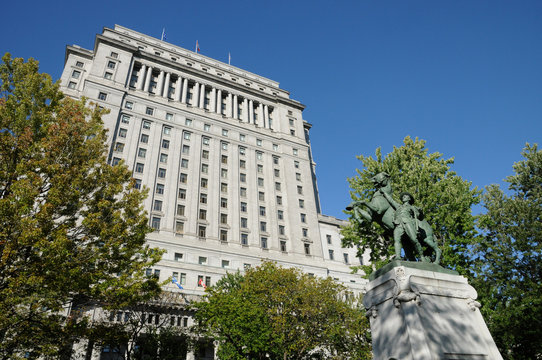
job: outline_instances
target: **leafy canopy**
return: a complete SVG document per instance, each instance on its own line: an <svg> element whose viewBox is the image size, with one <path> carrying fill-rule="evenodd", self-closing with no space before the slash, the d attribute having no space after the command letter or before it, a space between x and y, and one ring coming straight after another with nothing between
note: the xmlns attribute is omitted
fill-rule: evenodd
<svg viewBox="0 0 542 360"><path fill-rule="evenodd" d="M363 170L356 169L357 175L348 179L351 189L351 200L370 200L374 192L374 185L370 178L381 172L390 174L393 191L393 196L397 200L401 192L409 192L415 196L415 205L423 210L425 218L433 228L435 239L443 252L442 265L453 267L461 273L466 273L468 266L468 246L474 242L476 234L471 207L480 202L480 191L451 170L451 166L454 162L453 158L443 159L441 153L429 153L425 146L425 141L406 137L401 147L394 147L392 152L383 157L380 147L376 151L375 157L361 155L357 157L363 163ZM358 246L361 253L370 250L371 262L378 267L394 255L393 239L384 236L384 230L376 223L360 223L351 215L350 220L351 225L343 229L343 246ZM369 265L361 267L367 274L373 270Z"/></svg>
<svg viewBox="0 0 542 360"><path fill-rule="evenodd" d="M346 359L350 358L363 359L370 358L370 346L368 338L368 322L362 310L358 308L350 301L341 300L346 293L344 287L336 283L331 279L318 279L302 273L298 270L282 268L270 262L264 262L261 266L248 269L243 276L238 273L228 274L214 286L207 289L207 294L203 300L194 305L200 334L219 340L219 346L217 354L220 359L307 359L319 351L324 358Z"/></svg>
<svg viewBox="0 0 542 360"><path fill-rule="evenodd" d="M109 166L106 161L106 135L100 116L105 112L97 107L88 108L84 100L77 101L64 97L49 75L38 73L38 62L32 59L25 62L6 53L0 69L0 358L13 358L26 353L30 356L57 356L68 349L71 342L85 334L89 326L84 316L79 316L87 307L97 303L106 308L124 307L152 297L160 290L156 280L144 278L143 270L160 260L160 252L145 246L145 236L149 229L141 203L145 194L133 189L130 171L124 166Z"/></svg>
<svg viewBox="0 0 542 360"><path fill-rule="evenodd" d="M484 317L502 355L507 359L538 359L542 353L542 344L540 337L542 326L542 261L542 152L537 145L527 144L522 153L524 160L515 163L513 167L515 174L506 178L509 196L496 185L487 186L483 198L483 205L486 209L485 213L478 216L478 227L485 233L473 250L477 257L474 285L478 291Z"/></svg>

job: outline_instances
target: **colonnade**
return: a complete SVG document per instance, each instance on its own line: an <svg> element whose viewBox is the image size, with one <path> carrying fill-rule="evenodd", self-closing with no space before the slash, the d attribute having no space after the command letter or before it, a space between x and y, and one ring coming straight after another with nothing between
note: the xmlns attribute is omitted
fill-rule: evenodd
<svg viewBox="0 0 542 360"><path fill-rule="evenodd" d="M183 103L189 106L196 107L247 123L250 123L263 128L273 128L273 108L266 104L231 92L225 89L217 88L175 73L167 72L158 68L140 63L135 63L132 69L132 80L137 72L137 80L129 85L136 89L169 99Z"/></svg>

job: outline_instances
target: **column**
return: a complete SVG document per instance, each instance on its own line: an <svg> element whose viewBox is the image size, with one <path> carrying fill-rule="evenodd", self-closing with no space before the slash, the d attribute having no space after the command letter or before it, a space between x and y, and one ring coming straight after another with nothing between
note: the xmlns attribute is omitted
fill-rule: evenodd
<svg viewBox="0 0 542 360"><path fill-rule="evenodd" d="M254 123L254 104L252 98L251 100L249 100L248 105L249 121L247 122L251 123Z"/></svg>
<svg viewBox="0 0 542 360"><path fill-rule="evenodd" d="M238 119L238 97L237 95L233 95L233 104L231 117L237 119ZM231 100L229 96L228 100L230 100L227 102L231 103ZM231 94L230 95L231 97Z"/></svg>
<svg viewBox="0 0 542 360"><path fill-rule="evenodd" d="M270 128L269 121L269 112L268 105L263 105L263 116L264 122L263 126L269 128Z"/></svg>
<svg viewBox="0 0 542 360"><path fill-rule="evenodd" d="M273 130L274 128L273 120L274 118L274 108L270 108L268 112L268 127Z"/></svg>
<svg viewBox="0 0 542 360"><path fill-rule="evenodd" d="M265 127L265 123L263 111L263 104L259 102L257 110L258 118L258 127Z"/></svg>
<svg viewBox="0 0 542 360"><path fill-rule="evenodd" d="M150 82L153 69L153 68L149 66L147 70L146 78L145 79L144 90L145 92L149 92Z"/></svg>
<svg viewBox="0 0 542 360"><path fill-rule="evenodd" d="M161 69L157 82L157 86L155 90L155 95L160 96L161 96L163 88L164 75L164 71L162 70Z"/></svg>
<svg viewBox="0 0 542 360"><path fill-rule="evenodd" d="M199 105L199 108L203 109L204 108L205 92L205 88L206 88L204 84L201 84L200 87Z"/></svg>
<svg viewBox="0 0 542 360"><path fill-rule="evenodd" d="M200 84L197 82L195 82L193 89L192 103L190 105L197 107L199 102L199 92Z"/></svg>
<svg viewBox="0 0 542 360"><path fill-rule="evenodd" d="M222 109L222 92L219 88L217 91L217 97L216 95L217 103L217 113L222 115L223 114Z"/></svg>
<svg viewBox="0 0 542 360"><path fill-rule="evenodd" d="M216 90L214 87L211 89L210 100L210 112L216 112Z"/></svg>
<svg viewBox="0 0 542 360"><path fill-rule="evenodd" d="M138 81L137 79L136 89L141 90L143 90L145 75L146 66L143 63L142 65L138 75Z"/></svg>
<svg viewBox="0 0 542 360"><path fill-rule="evenodd" d="M244 98L243 105L243 117L242 121L249 123L249 118L248 103L248 99L246 98Z"/></svg>
<svg viewBox="0 0 542 360"><path fill-rule="evenodd" d="M171 75L170 72L167 72L166 74L163 91L162 94L163 97L168 98L169 89L170 85L170 79Z"/></svg>
<svg viewBox="0 0 542 360"><path fill-rule="evenodd" d="M181 101L182 103L186 103L188 87L188 80L187 78L183 78L182 81L183 81L182 90Z"/></svg>
<svg viewBox="0 0 542 360"><path fill-rule="evenodd" d="M175 98L176 101L181 101L181 94L182 84L183 78L182 80L181 76L178 76L176 83Z"/></svg>

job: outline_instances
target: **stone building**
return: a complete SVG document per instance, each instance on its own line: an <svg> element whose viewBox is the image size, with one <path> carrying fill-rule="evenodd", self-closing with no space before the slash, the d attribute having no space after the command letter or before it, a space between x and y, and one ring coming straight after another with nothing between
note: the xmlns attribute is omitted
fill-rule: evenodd
<svg viewBox="0 0 542 360"><path fill-rule="evenodd" d="M213 284L228 271L235 271L258 265L262 259L272 260L283 266L300 268L305 272L321 277L331 276L357 293L364 291L365 282L360 276L351 274L350 266L359 264L355 249L341 249L339 230L344 221L321 214L314 160L312 156L309 135L311 124L303 118L304 105L290 98L289 92L280 88L277 82L115 24L114 29L106 28L96 38L93 50L87 50L75 45L67 47L61 85L66 95L76 98L84 96L111 111L102 118L109 133L109 161L113 164L123 161L133 172L137 187L147 186L150 191L144 205L149 214L149 224L156 230L148 236L148 244L167 250L161 262L148 272L164 280L173 276L183 285L183 291L171 284L167 290L192 296L202 294L204 287Z"/></svg>

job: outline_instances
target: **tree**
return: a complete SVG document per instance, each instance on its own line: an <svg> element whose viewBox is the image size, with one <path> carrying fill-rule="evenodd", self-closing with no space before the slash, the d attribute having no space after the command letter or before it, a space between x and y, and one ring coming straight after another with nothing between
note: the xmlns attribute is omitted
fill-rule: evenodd
<svg viewBox="0 0 542 360"><path fill-rule="evenodd" d="M306 359L314 357L341 359L354 359L370 358L370 343L368 339L368 322L362 310L353 305L352 301L343 301L342 298L347 294L344 287L336 283L331 279L318 279L302 273L298 270L282 268L270 262L264 262L261 266L247 270L245 275L235 274L228 274L214 286L207 289L207 294L203 300L194 305L196 310L195 317L199 324L198 330L202 335L214 338L220 343L217 354L220 359Z"/></svg>
<svg viewBox="0 0 542 360"><path fill-rule="evenodd" d="M105 112L97 107L87 108L84 100L78 101L63 97L58 85L52 82L49 75L38 73L38 62L31 59L26 62L6 54L0 67L0 332L0 358L68 356L72 343L86 334L91 325L83 314L88 307L97 305L107 308L122 308L152 297L161 290L155 278L145 278L143 270L160 260L160 252L145 245L145 236L149 229L141 203L145 194L133 188L130 171L123 165L111 166L106 163L106 135L100 116Z"/></svg>
<svg viewBox="0 0 542 360"><path fill-rule="evenodd" d="M454 162L453 158L444 160L441 153L429 153L425 146L425 141L406 137L401 147L394 147L393 151L383 158L380 147L376 151L376 158L361 155L357 158L363 162L364 170L357 169L355 177L348 179L351 189L351 197L354 201L363 200L369 201L374 192L374 185L371 178L382 171L390 174L395 198L402 192L408 192L414 195L415 205L423 210L425 218L433 228L435 239L443 252L441 264L445 266L452 266L461 273L466 273L469 266L468 250L470 245L474 243L476 234L471 207L480 202L480 191L472 187L471 183L462 179L450 167ZM393 239L384 235L384 230L375 223L361 222L350 216L350 226L343 229L343 246L358 246L360 253L370 250L371 261L377 267L391 258L394 253ZM367 274L373 270L369 265L361 267Z"/></svg>
<svg viewBox="0 0 542 360"><path fill-rule="evenodd" d="M483 196L483 205L487 211L478 217L478 226L485 233L473 250L477 258L474 285L478 291L484 317L493 336L504 358L511 359L536 359L542 357L542 343L540 339L542 328L542 261L542 153L536 145L527 144L522 153L524 160L515 163L513 167L515 174L506 178L510 195L505 194L497 184L488 186Z"/></svg>

